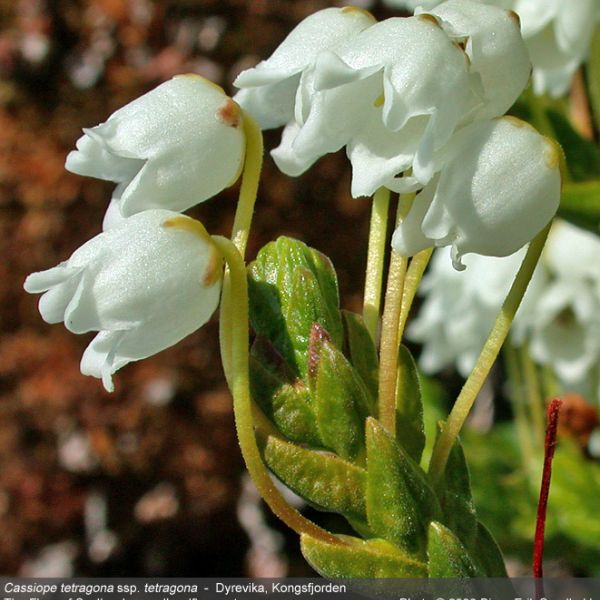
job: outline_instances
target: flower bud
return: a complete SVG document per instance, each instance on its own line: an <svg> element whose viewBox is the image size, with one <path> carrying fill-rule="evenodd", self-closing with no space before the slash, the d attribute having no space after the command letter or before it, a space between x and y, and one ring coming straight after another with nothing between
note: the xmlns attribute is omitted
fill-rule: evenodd
<svg viewBox="0 0 600 600"><path fill-rule="evenodd" d="M200 222L171 211L154 209L126 218L113 228L89 240L66 261L53 268L28 275L24 285L25 290L31 293L45 292L40 300L39 309L44 320L50 324L64 321L66 328L75 333L99 332L85 351L81 363L81 373L101 378L106 389L113 391L112 374L128 363L145 358L173 345L203 325L210 317L218 305L222 272L222 258Z"/></svg>
<svg viewBox="0 0 600 600"><path fill-rule="evenodd" d="M452 258L455 269L463 269L461 256L470 252L491 256L506 256L513 253L533 238L550 220L558 208L561 182L560 169L561 151L556 143L540 135L530 125L511 117L474 123L457 132L447 145L444 156L440 156L441 172L416 197L410 212L394 233L392 244L396 251L409 256L429 246L452 246Z"/></svg>
<svg viewBox="0 0 600 600"><path fill-rule="evenodd" d="M217 194L236 180L242 168L245 150L245 138L241 124L242 119L239 107L220 87L197 75L180 75L161 85L113 113L106 122L90 129L84 129L85 134L77 141L77 149L67 156L66 168L75 173L99 178L119 183L112 197L118 204L121 214L126 217L151 208L166 208L177 211L183 211Z"/></svg>
<svg viewBox="0 0 600 600"><path fill-rule="evenodd" d="M255 67L242 72L233 84L242 90L235 96L235 100L256 119L262 129L267 129L279 127L292 120L294 113L294 101L301 73L313 63L319 52L334 47L343 41L354 36L374 23L375 19L366 11L350 6L340 8L327 8L310 15L298 24L274 52L268 60L262 61Z"/></svg>

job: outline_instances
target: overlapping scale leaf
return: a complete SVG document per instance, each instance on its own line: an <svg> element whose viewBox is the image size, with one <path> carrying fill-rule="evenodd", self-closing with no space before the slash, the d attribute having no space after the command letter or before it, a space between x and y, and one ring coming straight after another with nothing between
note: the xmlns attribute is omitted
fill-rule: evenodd
<svg viewBox="0 0 600 600"><path fill-rule="evenodd" d="M425 563L416 559L385 540L379 539L363 540L348 536L338 536L346 545L329 544L306 535L301 535L301 550L305 558L314 569L324 577L333 578L385 578L424 577L427 573L427 568Z"/></svg>
<svg viewBox="0 0 600 600"><path fill-rule="evenodd" d="M360 315L347 311L342 311L343 318L346 337L346 354L354 367L363 380L372 398L376 400L378 393L378 357L376 347L370 334L365 326L362 318Z"/></svg>
<svg viewBox="0 0 600 600"><path fill-rule="evenodd" d="M400 347L398 361L398 384L396 392L396 434L398 441L414 461L419 463L425 446L425 437L423 415L423 407L420 382L416 365L409 350L404 346Z"/></svg>
<svg viewBox="0 0 600 600"><path fill-rule="evenodd" d="M386 430L375 419L368 419L367 426L367 509L368 522L375 534L416 555L425 553L427 529L430 520L440 518L441 511L438 501L423 470L419 467Z"/></svg>
<svg viewBox="0 0 600 600"><path fill-rule="evenodd" d="M265 336L285 359L297 376L306 376L308 343L312 324L317 321L328 331L335 344L341 347L343 340L343 329L339 306L339 299L336 275L328 258L301 242L285 237L281 237L276 241L268 244L260 250L255 261L249 265L249 295L251 324L255 332Z"/></svg>
<svg viewBox="0 0 600 600"><path fill-rule="evenodd" d="M472 548L477 537L478 527L476 512L472 497L469 471L460 440L457 439L450 453L442 480L438 487L438 496L441 503L443 514L443 523L455 533L465 546Z"/></svg>
<svg viewBox="0 0 600 600"><path fill-rule="evenodd" d="M484 574L476 565L470 554L453 532L440 523L434 521L429 526L427 551L428 557L428 570L430 578L459 578L483 576Z"/></svg>
<svg viewBox="0 0 600 600"><path fill-rule="evenodd" d="M362 521L366 520L365 492L366 488L366 471L328 452L310 450L270 435L263 443L263 455L268 466L290 489L318 508L341 514L351 519Z"/></svg>
<svg viewBox="0 0 600 600"><path fill-rule="evenodd" d="M341 351L337 348L318 324L314 324L311 336L309 382L319 433L326 447L334 451L343 458L353 461L361 460L364 455L364 429L365 419L373 411L372 400L363 382Z"/></svg>

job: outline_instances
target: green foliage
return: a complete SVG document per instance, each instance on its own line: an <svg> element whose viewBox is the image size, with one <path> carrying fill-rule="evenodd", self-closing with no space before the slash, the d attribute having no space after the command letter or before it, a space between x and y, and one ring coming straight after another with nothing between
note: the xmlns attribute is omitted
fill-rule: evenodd
<svg viewBox="0 0 600 600"><path fill-rule="evenodd" d="M422 577L427 575L427 568L425 563L416 560L387 541L379 539L362 540L347 536L339 536L347 545L339 545L327 544L303 534L301 541L301 547L303 555L315 570L325 577L334 578L383 578L406 577Z"/></svg>
<svg viewBox="0 0 600 600"><path fill-rule="evenodd" d="M346 311L342 311L344 322L347 346L346 354L354 367L364 382L368 390L373 401L377 398L378 388L378 357L375 345L369 333L364 324L362 316Z"/></svg>
<svg viewBox="0 0 600 600"><path fill-rule="evenodd" d="M412 460L408 454L376 420L369 418L367 426L367 512L369 524L376 535L386 539L418 556L424 555L427 525L433 519L439 516L440 510L438 501L423 470Z"/></svg>
<svg viewBox="0 0 600 600"><path fill-rule="evenodd" d="M428 546L428 564L429 576L433 578L443 578L447 577L458 578L481 576L485 575L476 566L465 547L453 532L440 523L432 522L429 527Z"/></svg>
<svg viewBox="0 0 600 600"><path fill-rule="evenodd" d="M346 515L350 519L366 520L365 492L366 488L366 471L328 452L310 450L269 435L264 445L263 451L265 460L274 474L296 493L308 501L317 508Z"/></svg>
<svg viewBox="0 0 600 600"><path fill-rule="evenodd" d="M319 335L320 327L316 323L311 337L310 354L309 384L314 403L317 426L326 447L330 448L344 458L355 460L364 455L364 445L365 441L364 428L365 419L373 410L370 397L363 382L357 372L345 357L323 333Z"/></svg>
<svg viewBox="0 0 600 600"><path fill-rule="evenodd" d="M418 463L421 459L425 443L422 394L421 386L415 361L406 346L401 346L399 351L398 368L398 379L399 383L396 392L396 435L410 456Z"/></svg>
<svg viewBox="0 0 600 600"><path fill-rule="evenodd" d="M306 376L308 347L311 326L314 322L321 324L328 332L335 344L340 345L343 339L343 328L339 307L339 299L336 276L330 261L324 255L291 238L281 237L276 241L267 244L259 253L256 259L249 267L249 285L250 319L254 331L270 340L274 347L285 360L296 375Z"/></svg>
<svg viewBox="0 0 600 600"><path fill-rule="evenodd" d="M576 225L598 234L600 231L600 180L595 180L581 183L568 183L564 185L558 214L562 217Z"/></svg>
<svg viewBox="0 0 600 600"><path fill-rule="evenodd" d="M512 424L497 427L485 434L469 433L467 440L474 498L481 518L501 545L511 548L511 553L520 557L525 562L531 561L531 541L533 537L543 458L541 453L534 455L535 472L529 472L524 468ZM598 499L600 495L600 463L586 457L578 447L568 439L560 437L554 459L546 528L546 560L560 559L577 572L591 576L600 576L600 528L598 524ZM483 562L480 550L473 552Z"/></svg>
<svg viewBox="0 0 600 600"><path fill-rule="evenodd" d="M270 423L257 433L265 463L283 483L317 509L341 514L362 538L341 536L342 544L330 544L304 535L301 551L319 573L329 577L425 577L429 571L443 577L452 573L488 574L501 572L502 558L477 520L471 496L468 471L460 445L453 450L445 476L435 491L419 463L426 445L422 393L439 397L439 388L424 379L422 383L410 352L403 346L399 351L396 432L387 432L377 420L378 359L375 348L360 316L339 310L335 273L327 259L294 239L282 238L262 249L249 270L251 320L255 333L251 356L251 389L254 400ZM483 544L491 548L479 562L477 558Z"/></svg>

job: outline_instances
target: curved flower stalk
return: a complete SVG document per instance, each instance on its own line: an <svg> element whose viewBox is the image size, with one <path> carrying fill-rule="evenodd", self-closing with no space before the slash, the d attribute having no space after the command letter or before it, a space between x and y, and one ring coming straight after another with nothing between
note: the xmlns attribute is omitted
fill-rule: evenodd
<svg viewBox="0 0 600 600"><path fill-rule="evenodd" d="M560 167L561 149L555 142L538 134L532 127L512 116L474 123L458 131L438 158L441 171L417 196L407 217L394 232L392 247L401 254L410 256L430 246L452 246L452 262L456 269L463 270L462 256L468 252L491 256L506 256L512 254L535 236L551 219L559 205L561 181Z"/></svg>
<svg viewBox="0 0 600 600"><path fill-rule="evenodd" d="M197 75L178 75L113 113L106 122L90 129L84 129L84 134L77 142L77 150L70 153L66 161L66 168L75 173L112 181L118 184L113 196L113 201L105 219L105 226L110 227L119 222L121 217L127 217L147 209L160 208L183 211L215 195L236 181L243 165L245 142L240 108L219 86Z"/></svg>
<svg viewBox="0 0 600 600"><path fill-rule="evenodd" d="M235 96L235 100L257 120L262 129L270 129L284 125L293 119L295 98L301 74L313 64L319 52L332 48L370 26L376 21L369 12L349 6L341 8L327 8L308 16L291 32L270 57L253 68L242 72L233 83L242 90Z"/></svg>
<svg viewBox="0 0 600 600"><path fill-rule="evenodd" d="M563 96L568 90L574 73L587 58L594 28L600 19L600 10L595 0L576 0L569 2L562 2L558 0L481 0L485 4L492 4L507 9L513 9L520 17L522 31L533 65L533 76L534 90L536 94L547 93L555 97ZM384 0L389 6L411 10L431 10L439 3L434 0Z"/></svg>
<svg viewBox="0 0 600 600"><path fill-rule="evenodd" d="M210 237L199 222L171 211L154 209L129 217L112 229L98 235L84 244L66 261L53 268L29 275L24 283L25 290L31 293L45 292L40 300L39 309L44 320L49 323L63 322L73 333L99 332L85 351L81 363L81 373L101 378L107 391L113 391L112 374L130 362L145 358L173 345L206 323L218 305L222 274L222 259Z"/></svg>
<svg viewBox="0 0 600 600"><path fill-rule="evenodd" d="M583 391L600 362L600 269L597 258L600 254L600 241L595 235L558 220L551 230L542 258L516 315L510 342L518 347L526 342L533 359L553 369L564 387ZM472 368L523 256L523 249L505 259L472 255L464 258L468 268L461 273L453 269L448 260L448 249L443 249L434 256L430 270L423 280L422 292L426 298L417 316L407 327L407 338L424 344L419 366L427 373L433 373L454 365L465 378Z"/></svg>
<svg viewBox="0 0 600 600"><path fill-rule="evenodd" d="M432 374L454 365L463 378L468 376L487 337L500 307L509 290L511 284L525 254L524 248L509 256L500 258L470 255L463 259L467 268L463 271L458 271L452 267L449 248L443 248L434 253L429 271L425 276L419 289L425 300L416 318L409 323L406 332L408 339L424 344L419 359L419 364L424 373ZM524 326L533 310L545 282L545 273L543 269L537 268L516 315L510 335L513 342L524 338Z"/></svg>

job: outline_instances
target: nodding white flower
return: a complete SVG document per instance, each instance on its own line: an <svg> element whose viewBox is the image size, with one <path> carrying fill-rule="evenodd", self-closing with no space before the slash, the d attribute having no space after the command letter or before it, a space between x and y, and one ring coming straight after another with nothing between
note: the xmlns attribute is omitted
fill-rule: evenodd
<svg viewBox="0 0 600 600"><path fill-rule="evenodd" d="M577 384L584 380L591 369L598 368L600 364L600 241L597 235L580 229L565 222L558 222L551 230L543 257L543 264L552 277L551 283L547 286L536 305L536 311L530 327L531 342L530 349L532 355L539 363L552 365L560 379L568 383Z"/></svg>
<svg viewBox="0 0 600 600"><path fill-rule="evenodd" d="M441 25L451 38L464 45L471 64L470 70L481 77L485 101L472 118L484 119L503 115L515 102L527 84L531 74L531 64L526 46L521 34L519 17L515 12L469 0L448 0L428 12L440 20Z"/></svg>
<svg viewBox="0 0 600 600"><path fill-rule="evenodd" d="M524 248L509 256L500 258L471 255L465 257L466 271L457 271L451 265L449 248L443 248L435 252L419 291L425 298L417 316L407 326L407 336L410 340L422 343L423 347L418 363L424 372L432 374L454 365L463 377L468 376L489 334L499 310L508 292L525 254ZM511 339L520 343L524 339L526 328L546 280L544 270L537 268L517 313L511 332Z"/></svg>
<svg viewBox="0 0 600 600"><path fill-rule="evenodd" d="M559 0L482 0L482 3L494 5L506 9L514 10L520 16L522 34L528 49L533 66L533 75L534 91L538 94L547 93L556 97L566 93L577 68L587 59L594 27L600 20L600 11L596 0L572 0L567 2ZM431 10L439 3L434 0L384 0L389 6L411 10ZM502 45L502 39L496 40Z"/></svg>
<svg viewBox="0 0 600 600"><path fill-rule="evenodd" d="M416 197L407 216L394 233L392 243L395 250L409 256L431 246L451 246L454 268L463 269L462 256L468 252L491 256L506 256L514 252L534 237L550 220L558 208L561 182L560 169L561 151L556 143L542 136L529 125L512 117L476 122L457 132L438 159L442 170Z"/></svg>
<svg viewBox="0 0 600 600"><path fill-rule="evenodd" d="M534 67L533 78L535 92L539 94L546 92L554 96L560 96L567 92L573 75L579 66L587 59L593 31L600 18L597 0L571 0L567 2L543 0L514 0L514 10L521 16L523 36L526 40Z"/></svg>
<svg viewBox="0 0 600 600"><path fill-rule="evenodd" d="M154 209L143 212L123 220L120 224L88 241L66 261L53 268L28 275L24 285L25 290L31 293L45 292L40 300L39 309L43 319L49 323L63 322L73 333L99 332L85 351L81 363L81 373L101 378L106 389L113 391L112 374L128 363L148 357L176 343L203 325L217 308L221 285L222 259L210 237L199 222L171 211Z"/></svg>
<svg viewBox="0 0 600 600"><path fill-rule="evenodd" d="M553 225L541 259L515 318L511 334L511 342L518 346L526 342L534 360L553 369L565 389L595 394L593 378L599 374L600 360L600 238L563 221L557 221ZM420 289L425 299L416 317L407 326L407 337L424 345L419 361L421 368L429 374L454 365L465 378L472 369L525 254L525 248L508 257L500 258L471 255L465 257L466 271L459 272L452 268L449 258L450 249L444 248L436 252Z"/></svg>
<svg viewBox="0 0 600 600"><path fill-rule="evenodd" d="M348 6L341 8L327 8L310 15L298 24L274 52L268 60L262 61L255 67L242 72L233 84L242 90L234 97L236 101L256 119L263 130L282 126L293 119L295 96L302 72L312 65L319 52L332 48L341 42L352 37L375 22L374 16L362 9Z"/></svg>
<svg viewBox="0 0 600 600"><path fill-rule="evenodd" d="M77 142L77 150L70 153L66 161L66 168L74 173L100 178L118 183L113 198L123 216L127 217L146 209L159 208L183 211L217 194L236 180L242 168L245 150L245 139L240 108L219 86L197 75L180 75L161 85L113 113L106 122L90 129L84 129L84 134Z"/></svg>
<svg viewBox="0 0 600 600"><path fill-rule="evenodd" d="M334 49L319 53L314 67L303 74L296 102L295 122L291 122L284 132L281 146L272 153L277 164L285 173L297 175L326 153L336 151L345 145L353 167L352 192L354 196L369 195L382 185L395 189L406 189L406 182L395 176L412 167L417 182L426 183L432 176L432 155L434 149L444 144L458 125L481 101L476 95L466 55L460 47L452 42L433 17L424 15L416 17L388 19L373 25Z"/></svg>

